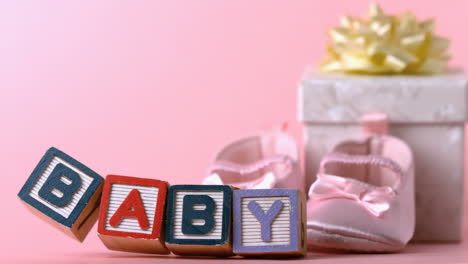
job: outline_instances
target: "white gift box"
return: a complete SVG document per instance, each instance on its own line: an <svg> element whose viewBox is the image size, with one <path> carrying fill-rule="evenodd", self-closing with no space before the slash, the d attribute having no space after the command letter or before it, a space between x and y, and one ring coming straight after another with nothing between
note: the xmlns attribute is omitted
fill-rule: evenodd
<svg viewBox="0 0 468 264"><path fill-rule="evenodd" d="M361 132L360 120L363 114L371 112L385 112L389 118L389 134L399 137L409 144L413 151L415 162L417 220L414 241L458 241L462 239L464 171L464 123L467 118L467 79L461 70L452 70L443 74L428 76L404 75L382 76L331 74L317 73L313 70L307 70L300 84L299 91L299 118L304 124L305 146L306 188L314 181L321 157L338 141L360 136Z"/></svg>

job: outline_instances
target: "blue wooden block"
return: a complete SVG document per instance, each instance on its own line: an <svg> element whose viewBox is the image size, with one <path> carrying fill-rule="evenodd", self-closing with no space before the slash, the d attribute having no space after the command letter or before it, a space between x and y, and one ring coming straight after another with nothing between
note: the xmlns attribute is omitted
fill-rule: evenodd
<svg viewBox="0 0 468 264"><path fill-rule="evenodd" d="M102 190L103 178L99 175L78 161L56 148L52 147L46 152L18 194L19 198L37 215L70 236L82 242L89 231L98 218L98 209Z"/></svg>
<svg viewBox="0 0 468 264"><path fill-rule="evenodd" d="M306 221L305 198L302 192L298 190L280 189L257 189L253 190L234 190L233 197L233 248L234 254L246 256L263 256L267 257L278 256L304 256L306 253L306 230L305 225Z"/></svg>
<svg viewBox="0 0 468 264"><path fill-rule="evenodd" d="M174 253L180 255L204 255L227 256L232 255L232 246L230 233L231 227L231 219L232 187L224 185L173 185L168 190L166 229L166 246Z"/></svg>

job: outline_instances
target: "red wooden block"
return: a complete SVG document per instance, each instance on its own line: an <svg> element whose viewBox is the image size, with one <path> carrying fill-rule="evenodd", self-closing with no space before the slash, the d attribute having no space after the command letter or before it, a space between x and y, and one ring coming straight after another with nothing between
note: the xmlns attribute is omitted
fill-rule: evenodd
<svg viewBox="0 0 468 264"><path fill-rule="evenodd" d="M100 238L108 249L122 251L147 253L166 254L170 253L165 244L163 227L167 189L168 183L160 180L123 176L108 175L105 181L102 195L98 227L98 232Z"/></svg>

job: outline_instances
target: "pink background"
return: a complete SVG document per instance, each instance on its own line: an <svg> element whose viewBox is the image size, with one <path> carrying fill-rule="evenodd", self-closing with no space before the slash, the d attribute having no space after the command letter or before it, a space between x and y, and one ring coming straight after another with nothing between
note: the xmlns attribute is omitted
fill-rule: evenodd
<svg viewBox="0 0 468 264"><path fill-rule="evenodd" d="M94 228L83 244L73 241L29 213L16 198L17 193L47 148L54 145L75 157L102 175L117 174L164 179L172 183L199 183L204 176L205 169L216 151L230 140L263 129L267 129L286 120L293 121L293 133L300 139L300 126L296 122L296 87L304 67L318 62L324 51L327 28L338 23L339 16L346 13L360 15L366 12L369 1L271 1L236 0L232 1L170 1L4 1L0 3L0 111L1 136L0 169L2 173L0 239L1 257L23 254L30 255L63 252L76 254L106 250L98 239ZM438 17L437 32L452 39L453 64L468 67L468 39L466 35L467 1L427 1L389 0L380 2L390 13L413 9L421 18Z"/></svg>

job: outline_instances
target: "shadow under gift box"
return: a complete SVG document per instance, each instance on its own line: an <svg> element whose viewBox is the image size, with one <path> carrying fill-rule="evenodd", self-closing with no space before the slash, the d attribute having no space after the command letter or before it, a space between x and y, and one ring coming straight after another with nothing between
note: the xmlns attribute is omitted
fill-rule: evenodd
<svg viewBox="0 0 468 264"><path fill-rule="evenodd" d="M462 238L464 178L464 124L467 118L467 79L461 70L452 70L446 73L428 76L414 75L373 76L366 75L321 74L309 68L304 75L299 88L299 119L304 123L306 180L307 189L315 179L321 157L331 149L338 141L361 136L360 119L362 115L371 112L383 112L389 116L389 133L406 141L412 149L415 160L416 226L414 241L460 241Z"/></svg>

